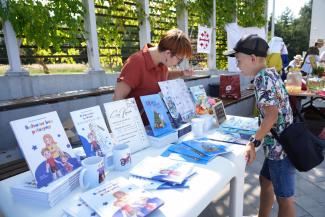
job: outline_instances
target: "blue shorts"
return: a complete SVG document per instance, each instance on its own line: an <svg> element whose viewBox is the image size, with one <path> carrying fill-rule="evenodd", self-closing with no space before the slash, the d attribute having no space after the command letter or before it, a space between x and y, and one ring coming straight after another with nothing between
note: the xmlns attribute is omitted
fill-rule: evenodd
<svg viewBox="0 0 325 217"><path fill-rule="evenodd" d="M281 160L273 160L265 159L262 168L259 175L263 176L272 182L275 195L278 197L290 197L294 196L295 190L295 169L294 167L289 160L287 156L286 158L285 158Z"/></svg>

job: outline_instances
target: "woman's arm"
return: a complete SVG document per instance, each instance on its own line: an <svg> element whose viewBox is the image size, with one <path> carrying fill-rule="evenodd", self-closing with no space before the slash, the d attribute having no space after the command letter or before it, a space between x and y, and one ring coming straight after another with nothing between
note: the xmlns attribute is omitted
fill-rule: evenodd
<svg viewBox="0 0 325 217"><path fill-rule="evenodd" d="M116 83L114 94L113 97L113 101L124 99L125 99L130 92L131 92L131 88L126 82L122 81L118 82L117 81L117 85Z"/></svg>

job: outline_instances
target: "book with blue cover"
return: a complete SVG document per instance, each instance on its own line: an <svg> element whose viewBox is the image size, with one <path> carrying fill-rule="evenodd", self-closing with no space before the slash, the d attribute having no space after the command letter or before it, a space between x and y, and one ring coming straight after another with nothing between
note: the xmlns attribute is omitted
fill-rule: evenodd
<svg viewBox="0 0 325 217"><path fill-rule="evenodd" d="M101 185L84 193L81 194L80 197L85 203L101 217L110 217L133 216L146 216L156 210L164 204L164 201L148 192L138 187L123 177L120 177L115 179L105 182Z"/></svg>
<svg viewBox="0 0 325 217"><path fill-rule="evenodd" d="M193 163L201 164L205 165L209 162L207 160L203 160L203 159L188 155L181 154L179 153L173 152L167 149L167 150L164 151L160 156L169 158L170 159L177 161L179 161Z"/></svg>
<svg viewBox="0 0 325 217"><path fill-rule="evenodd" d="M255 134L256 131L246 130L239 129L237 128L220 127L214 132L206 137L212 140L220 141L229 143L233 143L242 145L246 145L248 142L250 137Z"/></svg>
<svg viewBox="0 0 325 217"><path fill-rule="evenodd" d="M13 121L10 122L11 127L32 173L38 188L45 186L80 167L80 164L73 151L70 143L66 135L58 115L56 111L46 113L34 116Z"/></svg>
<svg viewBox="0 0 325 217"><path fill-rule="evenodd" d="M192 96L193 100L195 104L195 105L199 105L200 104L206 99L207 99L207 95L203 85L199 85L195 86L189 87L190 92Z"/></svg>
<svg viewBox="0 0 325 217"><path fill-rule="evenodd" d="M248 130L257 131L259 127L258 124L258 119L256 118L245 117L237 116L232 116L228 115L226 120L221 124L222 127L233 128L245 130Z"/></svg>
<svg viewBox="0 0 325 217"><path fill-rule="evenodd" d="M208 156L214 156L223 154L227 153L231 151L227 146L227 144L222 142L217 141L206 138L200 138L198 139L197 139L185 141L183 143L188 146L195 149L204 154Z"/></svg>
<svg viewBox="0 0 325 217"><path fill-rule="evenodd" d="M159 156L157 157L147 157L137 164L130 172L131 175L133 175L146 178L160 181L173 183L180 184L191 174L194 167L193 164L188 163L184 162L176 161L163 157Z"/></svg>
<svg viewBox="0 0 325 217"><path fill-rule="evenodd" d="M95 106L93 107L87 108L70 112L70 114L84 150L87 156L111 156L112 154L113 142L108 130L103 116L99 106Z"/></svg>
<svg viewBox="0 0 325 217"><path fill-rule="evenodd" d="M172 127L171 123L167 114L167 110L159 94L152 94L154 95L150 95L142 96L140 98L142 103L151 127L154 136L158 136L169 133L175 131Z"/></svg>
<svg viewBox="0 0 325 217"><path fill-rule="evenodd" d="M205 161L209 161L215 157L214 155L209 156L201 152L196 149L189 146L184 143L180 143L178 144L174 144L168 147L168 149L169 151L174 152L191 157L194 157Z"/></svg>
<svg viewBox="0 0 325 217"><path fill-rule="evenodd" d="M168 189L185 188L189 188L189 182L190 178L194 176L196 174L194 171L194 173L185 178L183 182L179 184L177 184L166 182L159 181L145 178L136 176L133 176L133 175L129 177L129 181L141 188L145 189L146 190L163 190Z"/></svg>

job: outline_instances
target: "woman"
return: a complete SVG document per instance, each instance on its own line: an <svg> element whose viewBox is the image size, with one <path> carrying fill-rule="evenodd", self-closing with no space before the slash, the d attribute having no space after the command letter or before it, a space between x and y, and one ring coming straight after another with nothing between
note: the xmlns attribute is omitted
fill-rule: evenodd
<svg viewBox="0 0 325 217"><path fill-rule="evenodd" d="M168 67L175 66L181 63L184 58L190 58L192 54L192 50L190 41L186 35L180 30L176 29L171 29L161 39L158 46L152 46L148 44L144 46L143 50L136 52L129 57L126 62L117 81L113 98L113 100L117 100L134 97L140 112L145 123L147 123L146 119L143 115L143 107L140 101L140 96L154 94L160 92L158 82L176 78L183 76L191 76L194 70L176 71L172 72L168 71Z"/></svg>
<svg viewBox="0 0 325 217"><path fill-rule="evenodd" d="M319 52L316 51L318 50L310 50L309 54L306 57L302 67L301 70L303 76L310 75L314 72L312 71L317 68L317 64L320 60L319 56Z"/></svg>

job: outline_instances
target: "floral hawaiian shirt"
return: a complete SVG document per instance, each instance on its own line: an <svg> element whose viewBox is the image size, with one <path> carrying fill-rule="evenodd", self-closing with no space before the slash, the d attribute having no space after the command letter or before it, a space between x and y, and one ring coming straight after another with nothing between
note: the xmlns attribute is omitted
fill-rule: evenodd
<svg viewBox="0 0 325 217"><path fill-rule="evenodd" d="M289 97L284 85L279 75L274 68L266 68L257 73L254 80L256 102L260 120L262 120L265 115L264 106L277 106L278 110L278 119L276 123L273 128L277 133L278 135L287 127L293 122L293 118L292 111L289 101ZM262 143L265 155L268 159L273 160L278 160L283 159L286 155L283 150L281 144L276 141L270 132L264 137L264 139Z"/></svg>

